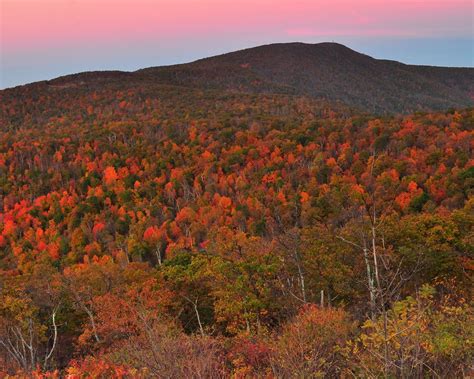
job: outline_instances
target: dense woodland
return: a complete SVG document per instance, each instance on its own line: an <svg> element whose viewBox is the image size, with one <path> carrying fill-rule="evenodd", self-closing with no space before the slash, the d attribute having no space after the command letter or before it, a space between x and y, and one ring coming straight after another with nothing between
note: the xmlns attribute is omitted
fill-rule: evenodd
<svg viewBox="0 0 474 379"><path fill-rule="evenodd" d="M474 109L379 118L319 100L287 95L247 94L154 85L93 85L74 82L48 85L44 83L0 92L0 371L3 376L50 378L65 377L74 378L235 378L344 377L456 378L471 375L474 341L472 294L474 238Z"/></svg>

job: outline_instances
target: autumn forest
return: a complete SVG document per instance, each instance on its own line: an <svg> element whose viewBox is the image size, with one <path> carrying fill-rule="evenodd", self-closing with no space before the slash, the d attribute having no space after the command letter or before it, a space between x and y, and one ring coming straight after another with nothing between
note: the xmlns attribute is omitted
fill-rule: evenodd
<svg viewBox="0 0 474 379"><path fill-rule="evenodd" d="M474 343L472 291L474 235L474 108L461 108L378 116L335 102L297 94L257 93L90 77L41 83L0 91L0 376L22 378L311 378L427 378L462 378L471 375Z"/></svg>

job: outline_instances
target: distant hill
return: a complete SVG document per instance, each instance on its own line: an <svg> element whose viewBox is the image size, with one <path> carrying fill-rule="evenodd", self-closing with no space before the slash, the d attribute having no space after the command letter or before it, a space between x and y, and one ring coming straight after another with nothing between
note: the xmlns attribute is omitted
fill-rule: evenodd
<svg viewBox="0 0 474 379"><path fill-rule="evenodd" d="M395 61L378 60L354 51L342 45L334 43L309 44L295 43L266 45L200 60L189 64L145 69L138 72L168 83L191 86L219 88L257 92L281 92L340 100L348 105L372 112L410 112L418 110L446 109L450 107L469 106L473 104L474 86L474 68L448 68L406 65Z"/></svg>
<svg viewBox="0 0 474 379"><path fill-rule="evenodd" d="M191 63L143 69L132 73L116 71L83 73L59 78L48 82L52 87L64 87L82 85L131 84L148 83L173 85L197 88L256 93L280 93L341 101L347 105L367 112L383 114L390 113L409 113L417 111L445 110L449 108L471 107L474 103L474 68L453 68L407 65L394 61L375 59L335 43L306 44L300 43L285 43L261 46L203 59Z"/></svg>

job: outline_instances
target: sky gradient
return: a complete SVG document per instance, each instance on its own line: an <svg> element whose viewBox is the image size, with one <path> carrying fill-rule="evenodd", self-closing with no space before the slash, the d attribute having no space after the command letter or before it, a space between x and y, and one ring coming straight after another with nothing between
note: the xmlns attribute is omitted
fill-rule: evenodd
<svg viewBox="0 0 474 379"><path fill-rule="evenodd" d="M0 55L0 88L4 88L82 71L111 69L132 70L145 67L185 62L238 49L276 42L301 41L311 43L335 41L377 58L395 59L407 63L452 66L474 66L474 20L473 1L466 0L237 0L0 0Z"/></svg>

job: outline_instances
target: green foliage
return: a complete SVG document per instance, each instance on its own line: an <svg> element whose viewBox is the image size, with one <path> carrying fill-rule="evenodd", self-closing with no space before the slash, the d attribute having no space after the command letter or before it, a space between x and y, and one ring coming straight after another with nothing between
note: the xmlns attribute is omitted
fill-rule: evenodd
<svg viewBox="0 0 474 379"><path fill-rule="evenodd" d="M431 373L454 377L461 375L463 371L468 370L468 365L472 358L474 330L472 326L473 316L472 307L466 306L462 298L455 304L450 304L448 299L437 303L433 300L436 292L433 287L426 285L419 290L416 298L410 296L404 300L394 303L388 314L386 323L381 316L376 320L367 320L363 326L364 332L353 342L349 343L347 352L352 371L356 375L366 376L413 377L419 375L428 367Z"/></svg>

